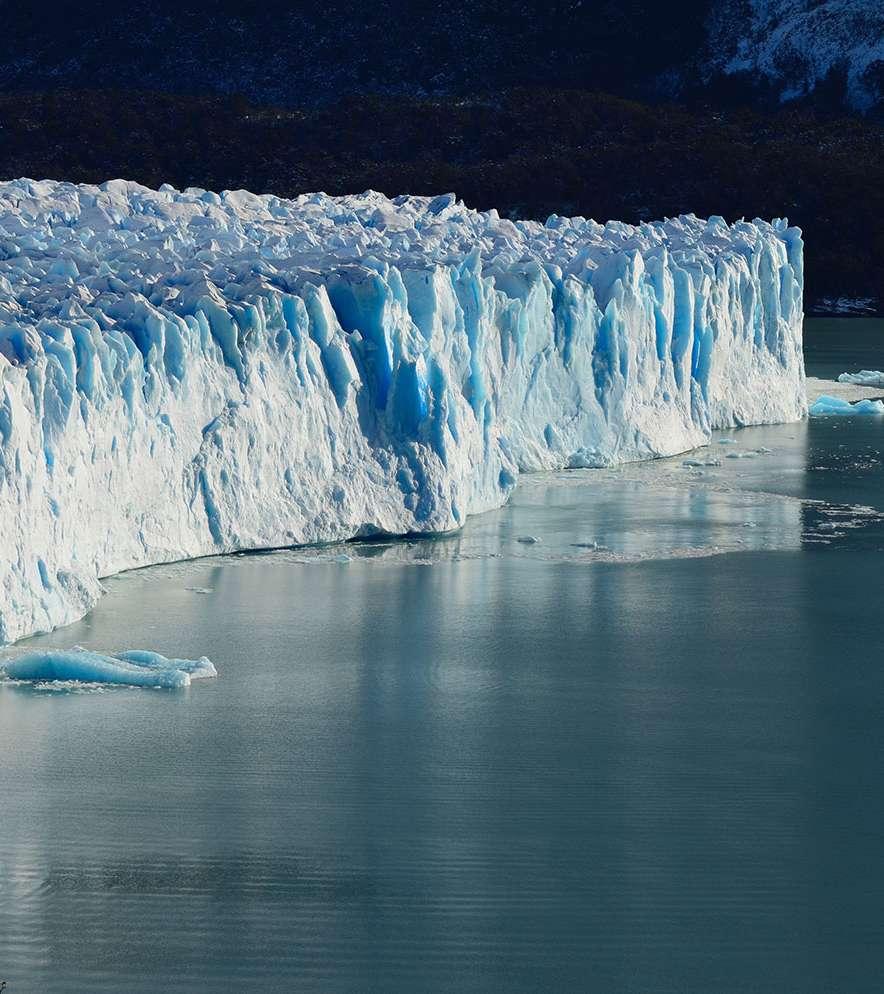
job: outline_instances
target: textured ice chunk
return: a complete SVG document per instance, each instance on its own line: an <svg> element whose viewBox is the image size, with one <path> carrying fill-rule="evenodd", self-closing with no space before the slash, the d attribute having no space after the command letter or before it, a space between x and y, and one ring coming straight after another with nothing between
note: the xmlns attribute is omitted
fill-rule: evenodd
<svg viewBox="0 0 884 994"><path fill-rule="evenodd" d="M801 345L803 263L800 232L781 221L725 223L688 216L637 226L554 216L545 224L472 211L454 198L306 195L290 200L238 191L158 190L119 180L97 186L20 180L0 184L0 239L13 236L19 251L0 261L0 643L81 618L100 594L100 577L132 567L214 553L340 540L362 535L449 531L470 514L502 505L523 471L603 466L692 450L726 427L798 419L806 413Z"/></svg>
<svg viewBox="0 0 884 994"><path fill-rule="evenodd" d="M3 667L7 676L12 679L26 681L66 681L115 684L144 687L177 688L190 686L191 680L218 676L214 666L205 656L197 660L171 659L151 651L131 650L109 656L78 647L68 651L52 650L29 653L7 663Z"/></svg>
<svg viewBox="0 0 884 994"><path fill-rule="evenodd" d="M838 382L874 388L880 388L884 389L884 372L868 370L862 370L856 373L842 372L838 377Z"/></svg>
<svg viewBox="0 0 884 994"><path fill-rule="evenodd" d="M866 399L853 403L841 398L824 395L816 399L810 410L810 414L814 416L843 416L884 415L884 401Z"/></svg>

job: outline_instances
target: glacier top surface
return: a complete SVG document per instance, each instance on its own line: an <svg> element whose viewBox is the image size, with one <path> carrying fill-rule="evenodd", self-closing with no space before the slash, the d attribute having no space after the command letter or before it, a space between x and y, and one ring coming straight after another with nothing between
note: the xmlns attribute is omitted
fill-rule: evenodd
<svg viewBox="0 0 884 994"><path fill-rule="evenodd" d="M502 219L496 211L480 212L468 208L453 195L388 197L376 192L340 197L309 193L292 200L240 191L214 193L197 188L179 191L166 184L156 191L130 181L112 180L98 186L22 179L0 183L0 323L26 326L46 317L106 316L108 306L127 294L141 294L155 306L184 310L196 297L217 293L229 299L244 299L267 286L292 293L304 282L319 282L338 267L357 264L380 269L389 264L412 270L457 265L472 257L487 274L509 270L523 263L537 263L597 285L604 277L606 257L633 250L645 257L669 250L683 264L712 270L718 256L750 255L764 237L786 228L783 221L727 224L720 218L702 220L692 215L638 225L553 216L545 222Z"/></svg>

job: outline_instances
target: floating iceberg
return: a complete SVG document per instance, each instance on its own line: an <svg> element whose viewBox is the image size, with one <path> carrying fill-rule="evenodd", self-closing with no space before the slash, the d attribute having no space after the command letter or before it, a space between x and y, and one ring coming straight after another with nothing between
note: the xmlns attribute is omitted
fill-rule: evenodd
<svg viewBox="0 0 884 994"><path fill-rule="evenodd" d="M733 224L689 216L638 226L553 216L544 224L471 211L454 198L305 195L291 201L239 191L152 189L119 180L93 186L18 180L0 186L0 643L73 621L87 612L101 592L99 578L131 567L228 551L410 532L441 532L459 527L468 514L502 505L522 471L605 465L689 451L724 427L799 419L806 413L801 342L803 269L801 232L780 221Z"/></svg>
<svg viewBox="0 0 884 994"><path fill-rule="evenodd" d="M144 687L177 688L189 686L192 680L218 676L214 665L205 657L195 660L171 659L150 651L133 650L111 655L106 655L76 647L69 651L53 650L29 653L5 664L3 668L10 679L26 681L64 681L115 684Z"/></svg>
<svg viewBox="0 0 884 994"><path fill-rule="evenodd" d="M841 398L826 395L822 395L816 399L810 410L811 416L849 416L880 415L884 414L884 401L866 399L853 403Z"/></svg>
<svg viewBox="0 0 884 994"><path fill-rule="evenodd" d="M874 388L880 388L884 389L884 372L868 370L862 370L856 373L841 373L838 377L838 382Z"/></svg>

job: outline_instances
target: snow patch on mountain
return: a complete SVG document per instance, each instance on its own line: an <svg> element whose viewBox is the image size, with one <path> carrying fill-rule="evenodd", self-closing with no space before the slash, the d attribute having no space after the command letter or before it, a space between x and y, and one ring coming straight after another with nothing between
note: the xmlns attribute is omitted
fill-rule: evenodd
<svg viewBox="0 0 884 994"><path fill-rule="evenodd" d="M857 110L867 111L884 99L884 5L865 0L721 0L712 7L709 19L709 72L749 73L773 83L783 102L807 96L835 70L845 72L848 103Z"/></svg>

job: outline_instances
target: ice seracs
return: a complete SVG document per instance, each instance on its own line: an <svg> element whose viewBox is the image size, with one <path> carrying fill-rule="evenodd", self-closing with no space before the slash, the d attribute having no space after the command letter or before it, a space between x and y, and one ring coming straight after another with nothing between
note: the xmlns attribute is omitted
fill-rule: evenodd
<svg viewBox="0 0 884 994"><path fill-rule="evenodd" d="M501 505L524 470L595 466L677 453L704 444L715 430L737 425L798 419L806 412L801 344L803 266L801 232L780 221L727 223L687 216L637 227L554 216L544 224L471 211L452 196L387 198L375 192L336 199L319 193L291 200L239 191L152 189L118 180L95 186L18 180L0 184L0 643L83 616L101 592L99 578L130 567L226 551L345 539L367 534L443 531L459 527L470 513Z"/></svg>

